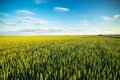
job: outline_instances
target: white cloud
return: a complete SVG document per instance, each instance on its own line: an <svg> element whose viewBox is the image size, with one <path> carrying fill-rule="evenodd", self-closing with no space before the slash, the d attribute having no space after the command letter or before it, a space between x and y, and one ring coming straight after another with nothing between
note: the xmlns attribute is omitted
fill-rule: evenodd
<svg viewBox="0 0 120 80"><path fill-rule="evenodd" d="M70 11L70 9L63 7L54 7L54 10L61 12L66 12Z"/></svg>
<svg viewBox="0 0 120 80"><path fill-rule="evenodd" d="M32 17L22 17L22 19L29 20L36 20L38 18Z"/></svg>
<svg viewBox="0 0 120 80"><path fill-rule="evenodd" d="M39 20L37 23L37 25L46 25L50 22L43 20Z"/></svg>
<svg viewBox="0 0 120 80"><path fill-rule="evenodd" d="M94 33L101 34L120 34L120 30L119 32L120 28L97 28L93 30Z"/></svg>
<svg viewBox="0 0 120 80"><path fill-rule="evenodd" d="M102 15L102 19L106 21L112 20L112 18L111 17L103 16Z"/></svg>
<svg viewBox="0 0 120 80"><path fill-rule="evenodd" d="M62 32L66 31L62 28L58 28L57 27L53 28L30 28L18 30L18 32L20 32L24 33L25 32L26 33L27 32L40 33L51 33L58 32Z"/></svg>
<svg viewBox="0 0 120 80"><path fill-rule="evenodd" d="M83 27L88 27L89 23L87 20L83 20L85 21L80 21L78 25L78 26Z"/></svg>
<svg viewBox="0 0 120 80"><path fill-rule="evenodd" d="M35 0L33 1L37 4L46 3L48 1L44 0Z"/></svg>
<svg viewBox="0 0 120 80"><path fill-rule="evenodd" d="M106 21L115 20L117 20L120 16L120 15L116 14L118 15L113 15L112 17L104 16L102 16L102 19Z"/></svg>
<svg viewBox="0 0 120 80"><path fill-rule="evenodd" d="M81 30L75 29L67 29L67 30L63 28L58 28L60 27L56 28L58 27L54 28L45 28L31 29L29 32L32 32L36 34L42 34L47 35L45 34L54 35L93 35L106 34L120 34L120 31L119 30L120 28L111 28L106 29L102 28L98 28L86 29L79 29ZM27 32L29 31L25 31Z"/></svg>
<svg viewBox="0 0 120 80"><path fill-rule="evenodd" d="M46 25L51 24L55 24L55 22L53 21L44 20L39 18L33 17L17 17L19 18L7 19L2 19L1 17L0 22L1 23L7 25L23 25L24 22L24 25L29 25L30 24L39 26L40 25Z"/></svg>
<svg viewBox="0 0 120 80"><path fill-rule="evenodd" d="M49 21L38 18L34 17L20 17L22 18L18 19L18 23L26 23L31 22L36 25L45 25L49 24Z"/></svg>
<svg viewBox="0 0 120 80"><path fill-rule="evenodd" d="M22 18L17 21L20 23L24 23L29 22L29 20Z"/></svg>
<svg viewBox="0 0 120 80"><path fill-rule="evenodd" d="M27 10L17 10L17 13L29 15L31 15L36 14L32 12Z"/></svg>
<svg viewBox="0 0 120 80"><path fill-rule="evenodd" d="M18 22L23 23L31 21L33 21L37 20L37 18L31 17L23 17L19 19Z"/></svg>
<svg viewBox="0 0 120 80"><path fill-rule="evenodd" d="M114 15L113 18L119 18L120 16L120 15Z"/></svg>
<svg viewBox="0 0 120 80"><path fill-rule="evenodd" d="M55 27L51 30L56 31L67 31L63 28Z"/></svg>
<svg viewBox="0 0 120 80"><path fill-rule="evenodd" d="M0 30L0 35L92 35L107 34L120 34L120 28L96 28L82 29L76 29L78 28L74 29L76 28L70 29L66 29L59 27L54 27L52 28L28 28L20 29L12 30L14 29L8 30Z"/></svg>
<svg viewBox="0 0 120 80"><path fill-rule="evenodd" d="M5 24L11 26L13 26L17 24L16 21L9 19L0 19L0 23Z"/></svg>
<svg viewBox="0 0 120 80"><path fill-rule="evenodd" d="M12 21L6 21L8 22L3 22L7 25L12 26L16 25L16 22Z"/></svg>
<svg viewBox="0 0 120 80"><path fill-rule="evenodd" d="M7 17L11 17L9 14L0 12L0 15Z"/></svg>

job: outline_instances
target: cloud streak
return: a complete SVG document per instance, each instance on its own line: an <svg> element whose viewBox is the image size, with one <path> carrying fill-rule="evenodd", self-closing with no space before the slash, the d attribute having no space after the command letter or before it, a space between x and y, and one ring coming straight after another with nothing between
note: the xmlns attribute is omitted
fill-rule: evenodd
<svg viewBox="0 0 120 80"><path fill-rule="evenodd" d="M120 18L120 15L114 15L113 18Z"/></svg>
<svg viewBox="0 0 120 80"><path fill-rule="evenodd" d="M106 21L115 20L119 18L120 18L120 15L116 14L118 15L113 15L112 17L104 16L102 16L102 20Z"/></svg>
<svg viewBox="0 0 120 80"><path fill-rule="evenodd" d="M8 30L0 30L0 35L54 35L58 34L58 36L60 31L61 34L65 32L64 28L55 27L53 28L30 28L22 29L18 29L10 30L12 29Z"/></svg>
<svg viewBox="0 0 120 80"><path fill-rule="evenodd" d="M11 25L9 26L13 25L12 26L20 25L24 23L24 25L27 25L28 23L28 26L31 22L33 25L41 26L48 25L50 23L54 24L54 21L53 23L49 21L38 18L34 17L20 17L20 18L6 19L0 19L0 23L7 25Z"/></svg>
<svg viewBox="0 0 120 80"><path fill-rule="evenodd" d="M37 18L33 17L23 17L19 19L18 22L21 23L25 23L32 22L37 25L45 25L49 24L49 21Z"/></svg>
<svg viewBox="0 0 120 80"><path fill-rule="evenodd" d="M17 10L16 12L20 14L32 15L36 13L34 13L28 10Z"/></svg>
<svg viewBox="0 0 120 80"><path fill-rule="evenodd" d="M70 30L67 29L66 31L66 29L58 27L53 27L55 28L28 28L24 29L12 30L0 30L0 35L92 35L107 34L118 34L119 33L120 35L119 29L120 31L120 28L92 28L85 30L87 29L79 29L75 28L77 29L73 28L75 29L68 29Z"/></svg>
<svg viewBox="0 0 120 80"><path fill-rule="evenodd" d="M56 27L54 28L30 28L19 30L19 32L38 32L42 33L41 32L43 33L50 32L48 33L55 32L61 31L59 32L66 31L62 28L58 28Z"/></svg>
<svg viewBox="0 0 120 80"><path fill-rule="evenodd" d="M9 14L0 12L0 15L7 17L11 17Z"/></svg>
<svg viewBox="0 0 120 80"><path fill-rule="evenodd" d="M30 21L34 21L38 19L37 18L31 17L20 17L22 18L18 19L18 22L21 23L26 23Z"/></svg>
<svg viewBox="0 0 120 80"><path fill-rule="evenodd" d="M63 7L54 7L54 10L60 12L66 12L70 11L70 9Z"/></svg>
<svg viewBox="0 0 120 80"><path fill-rule="evenodd" d="M9 21L5 22L5 24L11 26L15 26L16 24L17 23L12 21Z"/></svg>
<svg viewBox="0 0 120 80"><path fill-rule="evenodd" d="M37 4L46 3L48 1L44 0L35 0L33 1Z"/></svg>
<svg viewBox="0 0 120 80"><path fill-rule="evenodd" d="M7 19L8 20L4 19L0 19L0 23L11 26L13 26L17 25L16 21L11 20Z"/></svg>
<svg viewBox="0 0 120 80"><path fill-rule="evenodd" d="M39 20L37 23L37 25L46 25L50 22L43 20Z"/></svg>
<svg viewBox="0 0 120 80"><path fill-rule="evenodd" d="M78 25L78 26L83 27L88 27L89 23L87 20L83 20L85 21L80 21Z"/></svg>
<svg viewBox="0 0 120 80"><path fill-rule="evenodd" d="M102 20L108 21L113 19L111 17L103 16L102 15Z"/></svg>

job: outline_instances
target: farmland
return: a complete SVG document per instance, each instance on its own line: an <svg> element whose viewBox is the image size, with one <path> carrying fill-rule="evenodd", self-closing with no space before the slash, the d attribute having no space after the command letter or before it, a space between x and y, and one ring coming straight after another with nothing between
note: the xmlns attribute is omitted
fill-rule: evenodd
<svg viewBox="0 0 120 80"><path fill-rule="evenodd" d="M6 37L2 37L1 35L0 40L0 80L119 80L120 78L120 38L113 37L95 36L26 36Z"/></svg>

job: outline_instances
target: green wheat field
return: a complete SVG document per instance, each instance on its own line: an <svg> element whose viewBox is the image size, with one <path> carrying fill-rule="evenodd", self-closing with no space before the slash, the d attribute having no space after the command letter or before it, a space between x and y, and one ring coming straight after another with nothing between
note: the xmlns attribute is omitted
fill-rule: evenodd
<svg viewBox="0 0 120 80"><path fill-rule="evenodd" d="M120 36L115 37L113 36L15 36L6 37L1 35L0 40L0 80L120 80Z"/></svg>

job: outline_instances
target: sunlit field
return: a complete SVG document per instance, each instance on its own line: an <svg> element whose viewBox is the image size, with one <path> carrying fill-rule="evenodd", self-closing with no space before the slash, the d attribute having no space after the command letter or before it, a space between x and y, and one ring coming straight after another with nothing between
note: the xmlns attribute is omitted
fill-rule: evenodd
<svg viewBox="0 0 120 80"><path fill-rule="evenodd" d="M120 37L108 36L31 36L25 37L27 36L2 37L1 35L0 40L0 80L119 80L120 78Z"/></svg>

